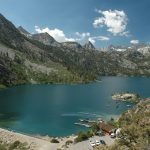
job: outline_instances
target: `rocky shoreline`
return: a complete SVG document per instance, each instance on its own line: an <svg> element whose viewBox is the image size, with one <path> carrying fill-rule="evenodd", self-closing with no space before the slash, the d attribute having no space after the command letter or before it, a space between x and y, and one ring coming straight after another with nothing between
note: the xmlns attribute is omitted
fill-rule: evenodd
<svg viewBox="0 0 150 150"><path fill-rule="evenodd" d="M32 150L54 150L61 149L61 148L66 146L66 142L69 141L75 141L73 140L77 137L75 136L70 136L61 138L57 138L57 141L58 139L59 143L51 143L51 140L54 138L47 136L30 136L23 134L18 133L13 131L9 131L5 129L0 128L0 142L3 143L8 144L12 144L17 141L18 141L26 145L26 148Z"/></svg>

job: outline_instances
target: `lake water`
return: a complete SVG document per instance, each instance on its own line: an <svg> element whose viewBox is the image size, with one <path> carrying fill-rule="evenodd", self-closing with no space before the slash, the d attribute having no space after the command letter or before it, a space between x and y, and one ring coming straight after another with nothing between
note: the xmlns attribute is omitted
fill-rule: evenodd
<svg viewBox="0 0 150 150"><path fill-rule="evenodd" d="M99 118L101 117L108 120L112 117L116 117L128 109L133 106L123 102L117 103L111 99L111 94L115 92L120 92L127 91L139 93L143 97L150 97L150 78L140 77L102 77L102 82L90 83L91 84L69 85L23 85L14 87L4 90L0 90L0 127L7 128L20 132L31 134L37 134L53 136L64 136L73 134L85 129L86 128L74 125L74 123L79 121L79 119L84 118Z"/></svg>

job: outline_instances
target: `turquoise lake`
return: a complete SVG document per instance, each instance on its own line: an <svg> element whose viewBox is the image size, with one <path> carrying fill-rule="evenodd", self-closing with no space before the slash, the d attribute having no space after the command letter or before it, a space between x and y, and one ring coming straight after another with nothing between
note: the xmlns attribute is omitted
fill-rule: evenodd
<svg viewBox="0 0 150 150"><path fill-rule="evenodd" d="M121 102L117 103L111 99L112 93L117 92L121 92L126 91L139 93L143 97L150 97L150 78L142 77L101 77L102 81L88 84L70 85L62 85L56 84L43 85L45 84L37 85L23 85L14 87L4 90L0 90L0 127L6 128L20 132L31 134L37 134L53 136L64 136L73 134L85 129L86 128L74 125L74 123L79 121L79 119L84 118L103 118L108 120L112 117L114 118L133 106L126 103Z"/></svg>

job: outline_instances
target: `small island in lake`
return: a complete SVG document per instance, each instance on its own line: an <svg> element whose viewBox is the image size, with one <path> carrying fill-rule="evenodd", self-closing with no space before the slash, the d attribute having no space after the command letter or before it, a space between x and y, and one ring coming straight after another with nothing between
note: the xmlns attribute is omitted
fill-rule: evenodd
<svg viewBox="0 0 150 150"><path fill-rule="evenodd" d="M138 103L141 98L140 95L139 95L136 93L122 92L120 93L116 93L112 95L112 99L114 100L123 101L127 102Z"/></svg>

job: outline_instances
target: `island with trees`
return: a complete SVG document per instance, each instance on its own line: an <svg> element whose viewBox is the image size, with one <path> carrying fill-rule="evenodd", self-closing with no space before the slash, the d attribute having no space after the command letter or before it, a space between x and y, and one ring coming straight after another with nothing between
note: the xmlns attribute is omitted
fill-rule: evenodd
<svg viewBox="0 0 150 150"><path fill-rule="evenodd" d="M126 102L137 103L141 100L141 96L139 94L135 93L125 92L120 92L122 93L118 93L112 94L112 99L118 101L122 101Z"/></svg>

